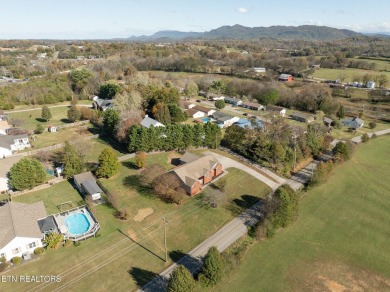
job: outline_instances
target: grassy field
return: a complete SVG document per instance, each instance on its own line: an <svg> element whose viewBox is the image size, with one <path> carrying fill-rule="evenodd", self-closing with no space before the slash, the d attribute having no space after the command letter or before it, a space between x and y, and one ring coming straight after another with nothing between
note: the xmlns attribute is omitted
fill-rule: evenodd
<svg viewBox="0 0 390 292"><path fill-rule="evenodd" d="M388 181L390 174L390 152L389 148L390 136L385 136L359 146L352 160L337 168L327 183L306 193L302 199L298 221L286 229L279 231L273 239L253 245L246 254L240 267L219 286L213 289L217 291L390 291L390 252L389 237L390 215L390 191Z"/></svg>
<svg viewBox="0 0 390 292"><path fill-rule="evenodd" d="M17 110L34 109L39 109L43 106L41 105L28 105L23 104L19 105L16 105L14 109L12 110ZM70 105L70 101L65 101L67 102L62 102L51 104L47 104L48 108L49 107L60 105ZM87 104L89 105L93 102L90 100L80 100L79 99L78 104Z"/></svg>
<svg viewBox="0 0 390 292"><path fill-rule="evenodd" d="M78 247L68 247L48 252L36 261L31 261L14 269L9 271L7 275L31 274L39 275L49 273L62 276L62 282L48 286L28 283L2 283L2 288L17 291L43 288L43 291L50 291L60 287L77 291L105 291L109 289L113 291L134 290L139 286L144 284L154 276L219 229L224 224L234 217L239 210L251 203L257 198L263 197L271 191L267 186L254 178L237 169L228 169L226 175L227 183L225 190L227 200L217 208L209 208L202 205L200 196L193 198L187 197L181 206L166 204L152 196L149 190L139 186L138 181L139 170L134 168L134 161L130 160L123 163L119 174L107 180L102 180L102 184L111 192L117 194L120 199L121 207L129 209L130 219L127 221L120 221L113 216L114 210L107 205L94 206L93 212L101 225L101 237L85 241ZM177 157L176 153L159 154L149 155L148 163L160 163L168 169L172 167L171 159ZM164 234L162 217L166 217L168 224L167 239L169 259L167 263L164 262L164 249L163 244ZM43 200L53 200L50 193L28 194L28 201ZM66 200L70 191L64 187L62 197L58 201ZM143 219L138 219L149 207L153 213ZM53 202L47 205L52 207L57 203ZM22 195L18 200L24 200Z"/></svg>
<svg viewBox="0 0 390 292"><path fill-rule="evenodd" d="M390 72L382 72L370 70L358 69L347 68L345 69L331 69L321 68L317 70L316 69L314 75L313 73L313 77L317 78L333 80L339 79L341 75L346 77L347 78L343 81L346 82L353 82L354 76L362 76L366 74L370 74L374 75L383 74L387 75L389 79L390 77Z"/></svg>

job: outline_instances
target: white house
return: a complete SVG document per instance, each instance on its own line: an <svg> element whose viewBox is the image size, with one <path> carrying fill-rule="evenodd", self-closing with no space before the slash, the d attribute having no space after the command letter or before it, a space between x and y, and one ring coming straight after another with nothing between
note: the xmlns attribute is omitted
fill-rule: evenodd
<svg viewBox="0 0 390 292"><path fill-rule="evenodd" d="M93 176L91 172L87 172L79 174L78 174L74 176L74 182L80 193L84 195L89 196L93 199L91 200L97 200L101 199L101 195L103 192L99 186L97 185L95 177Z"/></svg>
<svg viewBox="0 0 390 292"><path fill-rule="evenodd" d="M23 156L14 156L4 159L0 159L0 192L7 191L9 190L8 179L8 174L12 166L19 161L22 157Z"/></svg>
<svg viewBox="0 0 390 292"><path fill-rule="evenodd" d="M262 67L254 67L253 70L257 73L265 73L266 72L266 68Z"/></svg>
<svg viewBox="0 0 390 292"><path fill-rule="evenodd" d="M37 220L47 217L47 214L43 202L41 201L29 204L13 202L12 201L0 206L0 257L4 256L6 260L10 260L14 257L28 257L38 247L43 247L42 243L43 235L40 229Z"/></svg>
<svg viewBox="0 0 390 292"><path fill-rule="evenodd" d="M375 87L375 82L371 80L367 82L366 87L370 89L374 89Z"/></svg>
<svg viewBox="0 0 390 292"><path fill-rule="evenodd" d="M144 119L141 121L140 125L144 127L149 128L153 125L155 127L165 127L164 125L156 120L155 120L151 118L147 116L149 115L145 115Z"/></svg>
<svg viewBox="0 0 390 292"><path fill-rule="evenodd" d="M276 106L267 106L266 108L266 112L267 111L274 115L274 116L277 115L282 116L280 117L285 117L286 113L287 110L285 108Z"/></svg>
<svg viewBox="0 0 390 292"><path fill-rule="evenodd" d="M191 109L194 109L202 112L207 116L209 116L214 115L212 114L216 112L216 110L205 107L204 106L197 105Z"/></svg>
<svg viewBox="0 0 390 292"><path fill-rule="evenodd" d="M217 110L214 114L213 112L213 117L217 122L217 124L221 127L228 127L232 125L240 120L240 118L218 111Z"/></svg>
<svg viewBox="0 0 390 292"><path fill-rule="evenodd" d="M20 135L0 135L0 157L4 158L12 155L13 152L26 149L31 147L27 134L22 134Z"/></svg>
<svg viewBox="0 0 390 292"><path fill-rule="evenodd" d="M191 108L186 111L190 117L194 118L195 119L200 118L205 116L205 113L201 111L197 110L193 108Z"/></svg>

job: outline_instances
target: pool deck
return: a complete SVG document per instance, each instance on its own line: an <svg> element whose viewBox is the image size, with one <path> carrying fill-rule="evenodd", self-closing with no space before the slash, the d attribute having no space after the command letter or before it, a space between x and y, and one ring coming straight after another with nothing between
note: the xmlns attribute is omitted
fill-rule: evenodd
<svg viewBox="0 0 390 292"><path fill-rule="evenodd" d="M76 208L53 215L59 231L64 235L64 239L68 239L73 241L77 241L89 238L94 236L100 228L100 225L94 217L88 210L86 206L81 206ZM88 220L90 224L90 226L88 230L82 234L78 234L76 235L69 232L65 221L71 214L84 214Z"/></svg>

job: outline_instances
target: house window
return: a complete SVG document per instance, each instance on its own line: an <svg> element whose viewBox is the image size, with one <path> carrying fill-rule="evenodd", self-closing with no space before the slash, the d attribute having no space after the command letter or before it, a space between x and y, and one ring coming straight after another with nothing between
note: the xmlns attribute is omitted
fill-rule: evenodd
<svg viewBox="0 0 390 292"><path fill-rule="evenodd" d="M34 242L33 242L29 244L28 245L30 249L36 247L36 243Z"/></svg>
<svg viewBox="0 0 390 292"><path fill-rule="evenodd" d="M12 250L13 254L17 254L21 252L21 249L20 248L16 248Z"/></svg>

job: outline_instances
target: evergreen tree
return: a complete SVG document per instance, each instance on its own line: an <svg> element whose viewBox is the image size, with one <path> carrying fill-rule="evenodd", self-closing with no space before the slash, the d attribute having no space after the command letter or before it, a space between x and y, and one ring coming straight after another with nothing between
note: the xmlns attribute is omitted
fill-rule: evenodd
<svg viewBox="0 0 390 292"><path fill-rule="evenodd" d="M137 152L139 149L139 145L138 141L139 141L138 135L140 127L139 125L132 125L130 129L129 128L128 143L128 150L130 153Z"/></svg>
<svg viewBox="0 0 390 292"><path fill-rule="evenodd" d="M173 123L177 123L185 121L187 119L185 114L184 113L177 104L169 104L168 106L170 117L171 115L171 120Z"/></svg>
<svg viewBox="0 0 390 292"><path fill-rule="evenodd" d="M224 271L224 261L220 253L216 247L211 247L205 256L204 261L204 265L202 271L201 277L199 278L204 281L206 285L214 285L218 283L222 278Z"/></svg>
<svg viewBox="0 0 390 292"><path fill-rule="evenodd" d="M47 123L52 117L52 115L50 110L47 106L43 106L42 109L41 115L42 119L44 119Z"/></svg>
<svg viewBox="0 0 390 292"><path fill-rule="evenodd" d="M288 185L283 185L277 189L274 194L272 198L272 206L273 204L272 214L270 215L272 223L275 228L286 227L290 223L296 219L298 211L298 197L295 191Z"/></svg>
<svg viewBox="0 0 390 292"><path fill-rule="evenodd" d="M172 136L173 144L173 149L177 149L180 150L185 149L185 144L183 140L184 138L182 125L178 125L174 124L173 126L172 124L172 132L173 138Z"/></svg>
<svg viewBox="0 0 390 292"><path fill-rule="evenodd" d="M114 98L116 94L120 91L120 87L118 84L112 83L107 83L100 86L98 96L103 99L110 99Z"/></svg>
<svg viewBox="0 0 390 292"><path fill-rule="evenodd" d="M194 145L194 128L190 125L187 124L183 126L183 137L184 147L187 148Z"/></svg>
<svg viewBox="0 0 390 292"><path fill-rule="evenodd" d="M81 118L81 114L80 112L75 105L72 105L69 109L67 113L67 115L68 119L72 122L74 122L80 119Z"/></svg>
<svg viewBox="0 0 390 292"><path fill-rule="evenodd" d="M337 161L338 160L345 161L350 159L351 153L351 149L349 149L347 144L341 141L336 144L336 145L333 149L333 154Z"/></svg>
<svg viewBox="0 0 390 292"><path fill-rule="evenodd" d="M222 135L221 128L219 128L217 124L213 123L206 123L204 126L204 142L205 146L212 148L218 148L218 147L220 144L221 139Z"/></svg>
<svg viewBox="0 0 390 292"><path fill-rule="evenodd" d="M149 133L148 129L144 127L140 127L138 130L138 145L137 150L139 151L143 151L148 152L151 150L150 147Z"/></svg>
<svg viewBox="0 0 390 292"><path fill-rule="evenodd" d="M196 291L196 283L193 277L188 269L182 265L178 265L173 271L169 279L168 285L167 287L167 291L172 292L191 292Z"/></svg>
<svg viewBox="0 0 390 292"><path fill-rule="evenodd" d="M80 155L77 151L75 147L67 142L65 142L64 151L62 159L62 161L64 169L63 173L65 177L66 178L70 178L77 174L81 173L83 171L84 165Z"/></svg>
<svg viewBox="0 0 390 292"><path fill-rule="evenodd" d="M44 129L43 125L41 124L37 124L37 125L34 131L35 134L39 134L43 133Z"/></svg>
<svg viewBox="0 0 390 292"><path fill-rule="evenodd" d="M193 128L193 146L198 147L200 147L204 145L205 133L203 125L199 124L195 124Z"/></svg>
<svg viewBox="0 0 390 292"><path fill-rule="evenodd" d="M154 107L152 111L155 118L161 123L165 125L167 125L171 124L171 117L170 112L168 107L165 103L161 102Z"/></svg>
<svg viewBox="0 0 390 292"><path fill-rule="evenodd" d="M31 188L43 183L47 177L45 170L42 165L39 161L33 158L22 158L19 162L15 163L11 168L9 174L9 184L12 189L19 191Z"/></svg>
<svg viewBox="0 0 390 292"><path fill-rule="evenodd" d="M336 116L340 119L344 118L345 116L345 109L343 105L340 105L338 110L336 114Z"/></svg>
<svg viewBox="0 0 390 292"><path fill-rule="evenodd" d="M118 159L114 151L110 148L105 148L101 153L99 156L99 165L96 171L96 175L99 177L103 177L108 178L114 175L119 172L120 166L119 160Z"/></svg>
<svg viewBox="0 0 390 292"><path fill-rule="evenodd" d="M120 114L118 110L112 109L106 109L108 110L104 111L103 120L103 129L105 134L109 136L114 137L117 131L117 128L120 121Z"/></svg>

